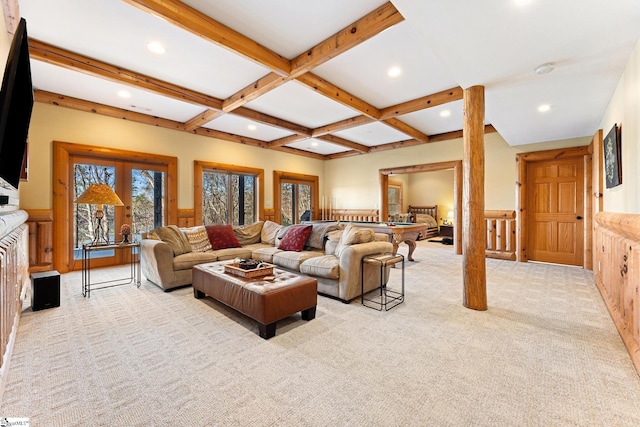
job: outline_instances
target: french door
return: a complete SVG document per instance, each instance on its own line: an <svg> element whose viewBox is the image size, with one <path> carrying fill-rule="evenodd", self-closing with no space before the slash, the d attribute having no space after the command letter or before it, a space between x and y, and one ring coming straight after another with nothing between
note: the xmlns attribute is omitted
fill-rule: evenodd
<svg viewBox="0 0 640 427"><path fill-rule="evenodd" d="M77 198L92 184L105 184L111 187L123 202L124 206L103 206L104 215L102 222L105 237L110 242L121 242L120 228L124 223L131 227L131 238L135 241L139 241L143 233L165 224L167 166L118 160L78 156L71 156L73 201ZM73 252L71 256L73 269L78 269L82 255L82 245L94 241L96 230L95 205L73 203L73 221L69 222L69 235L74 240L70 246ZM92 265L97 267L119 264L130 261L126 258L131 255L126 251L106 250L92 252Z"/></svg>
<svg viewBox="0 0 640 427"><path fill-rule="evenodd" d="M302 221L318 219L318 214L317 210L319 195L319 181L317 176L307 175L278 171L274 171L274 196L275 204L274 208L276 221L279 220L282 225L289 225L299 223Z"/></svg>

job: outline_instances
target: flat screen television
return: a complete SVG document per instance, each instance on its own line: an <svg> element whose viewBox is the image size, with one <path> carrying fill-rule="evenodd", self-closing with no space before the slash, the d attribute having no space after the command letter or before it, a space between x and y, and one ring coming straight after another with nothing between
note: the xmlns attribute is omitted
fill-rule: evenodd
<svg viewBox="0 0 640 427"><path fill-rule="evenodd" d="M14 189L18 188L24 164L28 134L34 99L32 83L26 22L22 17L15 32L8 56L0 93L0 177Z"/></svg>

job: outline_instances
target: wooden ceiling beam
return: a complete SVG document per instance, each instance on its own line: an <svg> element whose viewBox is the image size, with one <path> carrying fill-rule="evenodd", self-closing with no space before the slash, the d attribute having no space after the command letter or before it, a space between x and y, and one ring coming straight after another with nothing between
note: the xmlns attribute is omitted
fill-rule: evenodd
<svg viewBox="0 0 640 427"><path fill-rule="evenodd" d="M254 82L232 95L223 101L222 109L226 112L230 112L263 95L289 81L288 79L272 72Z"/></svg>
<svg viewBox="0 0 640 427"><path fill-rule="evenodd" d="M273 150L279 151L291 154L312 158L320 160L325 160L327 156L320 154L306 151L291 147L281 146L277 147L274 147Z"/></svg>
<svg viewBox="0 0 640 427"><path fill-rule="evenodd" d="M208 109L184 123L184 127L186 131L190 132L200 127L218 117L224 114L222 111Z"/></svg>
<svg viewBox="0 0 640 427"><path fill-rule="evenodd" d="M403 21L405 19L390 1L381 6L325 40L292 60L290 77L294 78L301 75L373 37L386 29L391 27Z"/></svg>
<svg viewBox="0 0 640 427"><path fill-rule="evenodd" d="M314 129L311 136L316 137L340 131L349 129L374 122L376 120L364 115L360 115L355 117L347 119Z"/></svg>
<svg viewBox="0 0 640 427"><path fill-rule="evenodd" d="M238 143L254 147L261 148L267 148L268 143L264 141L252 138L206 128L200 127L191 132L198 135L224 140Z"/></svg>
<svg viewBox="0 0 640 427"><path fill-rule="evenodd" d="M77 54L30 38L29 47L31 59L42 61L47 63L112 81L148 90L157 94L193 104L207 107L217 110L222 110L222 101L219 99L144 75Z"/></svg>
<svg viewBox="0 0 640 427"><path fill-rule="evenodd" d="M409 139L407 140L399 141L391 143L383 144L371 147L370 152L374 152L385 151L393 149L403 148L420 145L423 145L424 143L415 139Z"/></svg>
<svg viewBox="0 0 640 427"><path fill-rule="evenodd" d="M394 118L390 118L383 121L382 122L387 125L423 143L427 143L430 141L429 136L422 132L403 122L398 119Z"/></svg>
<svg viewBox="0 0 640 427"><path fill-rule="evenodd" d="M300 55L291 62L291 71L288 76L282 77L275 72L265 76L226 99L223 104L223 111L229 112L274 89L282 84L299 77L325 62L380 33L384 30L405 20L392 3L388 2L322 42ZM364 114L378 114L377 109L371 107L355 106L354 108ZM346 92L339 90L346 102L348 97ZM124 0L137 2L143 0ZM324 93L320 87L318 91ZM332 95L332 99L338 95Z"/></svg>
<svg viewBox="0 0 640 427"><path fill-rule="evenodd" d="M291 64L289 60L273 51L191 7L177 0L123 0L124 2L157 16L193 34L227 49L270 69L281 76L287 76L290 72Z"/></svg>
<svg viewBox="0 0 640 427"><path fill-rule="evenodd" d="M357 151L361 153L366 153L370 151L370 147L351 141L332 135L324 135L317 137L317 139L332 143L338 145Z"/></svg>
<svg viewBox="0 0 640 427"><path fill-rule="evenodd" d="M106 116L144 124L175 130L179 130L184 131L184 124L176 121L155 117L150 115L131 111L83 100L54 93L35 89L34 94L35 101L72 109Z"/></svg>
<svg viewBox="0 0 640 427"><path fill-rule="evenodd" d="M274 148L283 146L287 144L296 142L308 139L308 137L304 135L295 134L289 136L277 139L270 142L269 143L269 148Z"/></svg>
<svg viewBox="0 0 640 427"><path fill-rule="evenodd" d="M413 112L463 99L463 90L459 87L455 87L450 89L426 96L388 107L380 110L380 119L383 120L395 117Z"/></svg>
<svg viewBox="0 0 640 427"><path fill-rule="evenodd" d="M297 77L296 80L310 88L339 103L353 109L366 116L377 120L380 116L380 112L376 107L345 91L316 75L312 73L307 73Z"/></svg>
<svg viewBox="0 0 640 427"><path fill-rule="evenodd" d="M300 135L304 135L306 137L311 137L312 130L306 127L281 119L243 107L241 107L233 111L233 114L258 122L287 130Z"/></svg>

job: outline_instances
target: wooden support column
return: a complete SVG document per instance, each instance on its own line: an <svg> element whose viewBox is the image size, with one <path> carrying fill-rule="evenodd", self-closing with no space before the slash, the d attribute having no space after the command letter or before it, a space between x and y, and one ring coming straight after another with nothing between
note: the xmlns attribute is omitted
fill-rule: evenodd
<svg viewBox="0 0 640 427"><path fill-rule="evenodd" d="M463 241L463 305L468 308L478 310L487 310L485 249L486 245L486 230L484 216L484 111L484 86L474 86L464 90L463 97L463 197L462 233Z"/></svg>

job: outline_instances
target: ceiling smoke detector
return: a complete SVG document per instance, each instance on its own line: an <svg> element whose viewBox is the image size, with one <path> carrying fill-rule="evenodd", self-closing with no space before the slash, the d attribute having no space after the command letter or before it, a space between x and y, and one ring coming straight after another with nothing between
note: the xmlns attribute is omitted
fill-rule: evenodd
<svg viewBox="0 0 640 427"><path fill-rule="evenodd" d="M553 71L555 67L554 63L549 62L551 63L546 63L542 64L535 68L535 73L539 75L547 74Z"/></svg>

